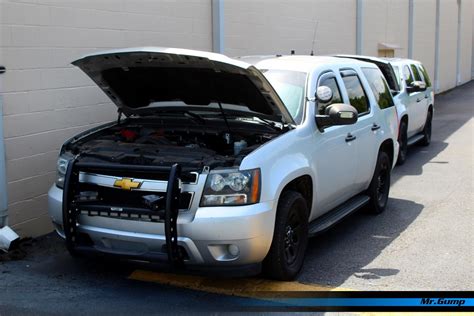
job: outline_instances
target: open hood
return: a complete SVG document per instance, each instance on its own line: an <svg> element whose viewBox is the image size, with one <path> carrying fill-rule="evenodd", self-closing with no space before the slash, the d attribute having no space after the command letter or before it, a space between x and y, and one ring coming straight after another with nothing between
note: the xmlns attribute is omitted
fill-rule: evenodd
<svg viewBox="0 0 474 316"><path fill-rule="evenodd" d="M367 62L374 63L382 72L391 90L396 92L400 91L400 89L397 78L392 66L389 61L379 58L370 56L354 55L337 55L334 57L349 58Z"/></svg>
<svg viewBox="0 0 474 316"><path fill-rule="evenodd" d="M234 60L219 54L182 49L149 47L110 51L86 56L72 63L83 71L104 91L123 113L127 115L138 114L143 110L152 111L159 113L160 109L174 107L185 110L189 108L216 109L215 104L221 103L225 111L229 109L240 112L248 112L257 116L265 116L284 123L294 123L291 116L275 91L262 74L254 67L246 63Z"/></svg>

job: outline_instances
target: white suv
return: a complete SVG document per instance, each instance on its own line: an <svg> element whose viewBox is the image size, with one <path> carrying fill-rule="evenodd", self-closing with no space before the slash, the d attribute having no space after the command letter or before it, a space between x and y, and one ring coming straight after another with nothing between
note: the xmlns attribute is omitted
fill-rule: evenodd
<svg viewBox="0 0 474 316"><path fill-rule="evenodd" d="M347 58L351 58L363 61L371 62L377 65L383 73L394 96L399 120L399 136L398 140L400 148L397 164L401 165L406 161L408 146L417 143L426 146L430 145L431 139L432 120L434 111L434 94L430 78L426 69L421 62L415 60L398 58L380 58L367 56L351 55L338 55L338 57Z"/></svg>
<svg viewBox="0 0 474 316"><path fill-rule="evenodd" d="M73 254L105 254L134 259L155 261L164 260L176 265L220 267L233 270L242 267L262 267L271 278L289 280L296 276L302 265L308 237L321 232L347 215L365 205L374 213L381 213L387 205L391 170L398 154L396 113L391 94L379 69L372 64L348 59L292 56L262 60L256 64L262 71L247 63L212 53L166 48L138 48L111 51L87 56L73 63L90 76L119 108L118 120L78 135L63 144L58 162L58 178L49 193L49 212L59 234L65 238L68 250Z"/></svg>

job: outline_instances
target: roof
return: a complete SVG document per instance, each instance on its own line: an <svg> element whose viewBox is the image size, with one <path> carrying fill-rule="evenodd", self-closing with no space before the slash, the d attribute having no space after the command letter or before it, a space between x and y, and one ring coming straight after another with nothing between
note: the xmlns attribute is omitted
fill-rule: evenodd
<svg viewBox="0 0 474 316"><path fill-rule="evenodd" d="M342 58L330 56L321 56L299 55L285 55L281 56L271 55L257 55L255 56L247 56L235 57L235 59L244 61L254 65L255 66L260 69L281 69L305 72L313 71L322 66L333 65L341 67L349 67L355 64L366 66L373 64L362 61L346 58Z"/></svg>

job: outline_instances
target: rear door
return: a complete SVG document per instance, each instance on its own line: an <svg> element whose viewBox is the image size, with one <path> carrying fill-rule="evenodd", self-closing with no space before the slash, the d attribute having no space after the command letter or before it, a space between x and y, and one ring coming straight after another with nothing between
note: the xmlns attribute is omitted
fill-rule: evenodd
<svg viewBox="0 0 474 316"><path fill-rule="evenodd" d="M376 104L370 101L369 94L372 93L369 86L361 79L362 75L353 69L346 69L341 71L341 75L347 94L345 103L354 106L358 112L358 120L354 125L350 125L352 128L351 135L356 138L353 142L356 149L356 154L353 158L356 164L355 177L354 183L351 188L352 195L359 193L364 189L367 182L372 176L378 149L376 133L381 131L380 122L377 122ZM374 68L379 74L380 70Z"/></svg>

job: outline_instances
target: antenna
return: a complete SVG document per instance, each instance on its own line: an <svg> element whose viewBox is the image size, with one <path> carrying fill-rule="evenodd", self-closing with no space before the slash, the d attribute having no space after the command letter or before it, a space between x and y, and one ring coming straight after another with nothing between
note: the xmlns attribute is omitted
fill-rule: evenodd
<svg viewBox="0 0 474 316"><path fill-rule="evenodd" d="M319 21L317 20L315 20L315 27L313 37L311 51L310 55L313 56L314 56L314 48L317 32L318 25Z"/></svg>

